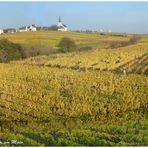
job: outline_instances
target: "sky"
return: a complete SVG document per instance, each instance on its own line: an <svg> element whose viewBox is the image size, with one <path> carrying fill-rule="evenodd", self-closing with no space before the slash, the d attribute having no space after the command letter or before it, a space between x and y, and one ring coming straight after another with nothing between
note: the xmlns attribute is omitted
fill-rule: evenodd
<svg viewBox="0 0 148 148"><path fill-rule="evenodd" d="M101 29L106 30L110 29L114 32L120 32L148 34L148 2L0 2L0 28L4 29L5 28L17 28L28 25L35 24L38 26L49 26L57 24L59 16L62 18L63 23L67 25L69 30L95 30L99 31Z"/></svg>

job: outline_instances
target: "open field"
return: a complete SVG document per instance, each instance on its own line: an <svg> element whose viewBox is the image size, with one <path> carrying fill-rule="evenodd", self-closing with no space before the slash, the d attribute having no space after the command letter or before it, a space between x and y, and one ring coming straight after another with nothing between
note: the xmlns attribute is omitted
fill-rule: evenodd
<svg viewBox="0 0 148 148"><path fill-rule="evenodd" d="M28 32L9 34L0 35L0 38L6 38L15 43L25 44L30 45L39 45L49 47L56 47L59 42L61 38L65 37L69 37L73 39L76 43L78 46L89 45L99 45L100 42L104 42L119 41L125 41L129 39L128 37L111 37L107 35L100 35L97 33L85 33L69 32L65 32L47 31L38 31L36 32Z"/></svg>
<svg viewBox="0 0 148 148"><path fill-rule="evenodd" d="M49 47L55 47L61 38L65 36L73 38L78 46L98 45L96 48L88 51L67 53L57 53L49 55L33 57L18 61L11 61L10 63L0 64L0 135L1 141L0 146L60 146L148 146L148 76L148 38L144 35L139 42L132 45L112 49L108 48L100 48L98 44L103 41L104 43L111 42L128 41L130 34L126 37L104 36L96 34L81 33L67 32L63 33L59 32L29 32L27 33L20 33L4 35L0 37L5 37L10 40L17 43L32 45L42 44ZM127 75L123 74L122 68L127 68ZM18 141L19 144L14 143L12 140Z"/></svg>

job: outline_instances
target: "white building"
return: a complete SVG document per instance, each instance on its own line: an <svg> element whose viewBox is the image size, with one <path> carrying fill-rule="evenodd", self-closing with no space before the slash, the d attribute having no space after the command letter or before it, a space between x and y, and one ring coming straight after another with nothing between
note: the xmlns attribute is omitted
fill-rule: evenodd
<svg viewBox="0 0 148 148"><path fill-rule="evenodd" d="M103 33L105 31L102 29L101 28L99 32Z"/></svg>
<svg viewBox="0 0 148 148"><path fill-rule="evenodd" d="M6 28L8 29L4 29L3 32L4 33L16 33L17 32L15 28Z"/></svg>
<svg viewBox="0 0 148 148"><path fill-rule="evenodd" d="M19 28L19 32L28 32L28 27L27 26L25 27Z"/></svg>
<svg viewBox="0 0 148 148"><path fill-rule="evenodd" d="M3 34L3 30L1 28L0 30L0 34Z"/></svg>
<svg viewBox="0 0 148 148"><path fill-rule="evenodd" d="M33 31L37 31L37 27L34 25L30 25L32 26L27 26L20 28L19 27L19 32L24 32Z"/></svg>
<svg viewBox="0 0 148 148"><path fill-rule="evenodd" d="M32 26L28 26L29 31L37 31L37 29L35 25L30 25Z"/></svg>
<svg viewBox="0 0 148 148"><path fill-rule="evenodd" d="M110 28L108 31L108 33L111 33L112 32Z"/></svg>
<svg viewBox="0 0 148 148"><path fill-rule="evenodd" d="M58 31L62 31L63 32L68 30L66 25L62 23L61 18L59 16L59 21L57 25L57 29Z"/></svg>

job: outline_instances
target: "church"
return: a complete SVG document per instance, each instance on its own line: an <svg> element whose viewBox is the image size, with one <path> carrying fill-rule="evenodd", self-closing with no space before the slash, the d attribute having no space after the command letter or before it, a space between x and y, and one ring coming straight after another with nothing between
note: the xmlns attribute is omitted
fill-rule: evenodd
<svg viewBox="0 0 148 148"><path fill-rule="evenodd" d="M58 31L62 31L63 32L68 30L66 25L62 23L61 18L59 16L59 21L57 25L57 29Z"/></svg>

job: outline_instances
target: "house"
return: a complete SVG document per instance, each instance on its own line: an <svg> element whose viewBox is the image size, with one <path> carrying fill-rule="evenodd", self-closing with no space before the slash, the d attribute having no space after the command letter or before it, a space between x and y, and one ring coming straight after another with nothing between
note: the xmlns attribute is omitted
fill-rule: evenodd
<svg viewBox="0 0 148 148"><path fill-rule="evenodd" d="M3 33L13 33L17 32L17 30L13 28L7 28L9 29L5 29L4 28Z"/></svg>
<svg viewBox="0 0 148 148"><path fill-rule="evenodd" d="M28 31L28 27L27 26L19 28L19 32L27 32Z"/></svg>
<svg viewBox="0 0 148 148"><path fill-rule="evenodd" d="M62 31L63 32L68 30L66 25L62 23L61 18L59 16L59 21L57 25L57 29L58 31Z"/></svg>
<svg viewBox="0 0 148 148"><path fill-rule="evenodd" d="M3 34L3 29L0 29L0 34Z"/></svg>
<svg viewBox="0 0 148 148"><path fill-rule="evenodd" d="M31 31L37 31L37 27L34 25L30 25L32 26L28 26L28 30Z"/></svg>
<svg viewBox="0 0 148 148"><path fill-rule="evenodd" d="M101 28L99 32L102 33L105 31L102 29Z"/></svg>
<svg viewBox="0 0 148 148"><path fill-rule="evenodd" d="M112 32L110 28L108 31L108 33L111 33Z"/></svg>
<svg viewBox="0 0 148 148"><path fill-rule="evenodd" d="M32 26L27 26L20 28L19 27L19 32L24 32L33 31L37 31L37 27L34 25L30 25Z"/></svg>

